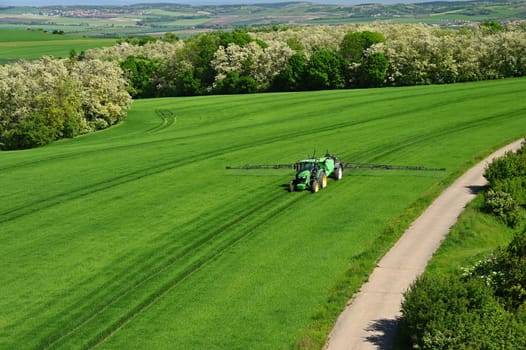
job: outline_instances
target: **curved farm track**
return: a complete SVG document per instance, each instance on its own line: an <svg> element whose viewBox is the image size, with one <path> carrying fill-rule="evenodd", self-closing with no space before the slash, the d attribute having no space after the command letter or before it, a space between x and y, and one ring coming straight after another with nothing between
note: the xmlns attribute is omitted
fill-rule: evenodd
<svg viewBox="0 0 526 350"><path fill-rule="evenodd" d="M401 315L400 306L403 299L403 293L410 285L425 269L426 265L466 206L476 195L481 186L485 184L483 174L485 165L496 157L502 156L505 152L517 150L522 145L522 139L500 149L492 154L469 170L444 191L406 231L400 239L386 255L382 258L368 280L350 302L335 324L325 348L327 350L339 350L392 349L398 322Z"/></svg>

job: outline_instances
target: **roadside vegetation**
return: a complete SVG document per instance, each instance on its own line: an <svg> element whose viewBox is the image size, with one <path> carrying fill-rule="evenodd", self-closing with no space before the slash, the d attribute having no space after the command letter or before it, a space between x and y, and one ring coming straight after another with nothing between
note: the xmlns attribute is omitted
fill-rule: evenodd
<svg viewBox="0 0 526 350"><path fill-rule="evenodd" d="M430 264L428 271L406 292L402 310L403 315L401 331L406 342L419 349L514 349L526 347L526 308L526 144L516 153L510 152L489 164L485 172L488 184L484 191L463 215Z"/></svg>
<svg viewBox="0 0 526 350"><path fill-rule="evenodd" d="M4 267L0 276L0 348L99 349L124 349L128 348L183 349L320 349L338 314L363 283L376 263L432 199L462 172L491 151L525 134L526 79L521 78L472 83L395 88L188 97L135 100L125 120L116 127L34 149L0 153L0 185L2 189L0 265ZM293 173L282 169L253 172L224 170L229 165L290 163L312 154L314 148L320 154L328 150L346 162L446 167L447 172L375 171L349 171L318 194L286 191Z"/></svg>

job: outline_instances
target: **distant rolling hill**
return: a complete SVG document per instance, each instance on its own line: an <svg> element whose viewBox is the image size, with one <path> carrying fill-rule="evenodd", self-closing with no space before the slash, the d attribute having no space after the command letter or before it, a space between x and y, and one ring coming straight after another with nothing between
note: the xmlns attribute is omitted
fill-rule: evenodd
<svg viewBox="0 0 526 350"><path fill-rule="evenodd" d="M82 5L105 6L103 5L122 6L140 3L172 3L194 5L220 5L243 4L272 3L279 3L292 2L287 0L194 0L119 0L76 0L72 1L66 0L7 0L1 5L14 6L51 6L58 5L63 6ZM329 0L327 1L307 1L313 3L330 4L353 5L369 3L389 4L406 3L417 3L432 2L435 0ZM451 1L463 1L461 0L448 0Z"/></svg>

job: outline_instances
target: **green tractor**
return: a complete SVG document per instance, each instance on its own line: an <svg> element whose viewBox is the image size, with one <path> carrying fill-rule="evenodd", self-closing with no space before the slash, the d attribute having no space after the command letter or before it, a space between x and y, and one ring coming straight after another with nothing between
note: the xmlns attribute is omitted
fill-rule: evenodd
<svg viewBox="0 0 526 350"><path fill-rule="evenodd" d="M318 158L313 157L302 160L294 164L255 165L233 166L227 166L226 170L277 169L294 169L296 173L295 178L289 183L288 188L289 192L308 189L314 194L327 186L328 177L332 177L336 180L340 180L343 176L343 169L360 170L388 170L419 171L445 171L445 168L433 168L421 166L416 166L380 164L345 163L328 153L324 157Z"/></svg>
<svg viewBox="0 0 526 350"><path fill-rule="evenodd" d="M327 186L327 181L328 177L332 177L336 180L340 180L343 175L343 164L334 156L327 153L324 157L318 158L311 158L299 161L293 166L296 172L295 179L289 183L289 192L308 189L313 193L315 193Z"/></svg>

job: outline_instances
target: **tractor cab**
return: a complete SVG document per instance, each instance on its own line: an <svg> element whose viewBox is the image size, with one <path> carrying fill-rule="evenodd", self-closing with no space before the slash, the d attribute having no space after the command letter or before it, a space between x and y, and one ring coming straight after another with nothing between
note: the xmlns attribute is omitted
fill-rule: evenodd
<svg viewBox="0 0 526 350"><path fill-rule="evenodd" d="M300 173L306 171L311 171L315 169L317 165L317 160L315 159L310 159L306 160L303 160L296 163L294 167L297 173Z"/></svg>
<svg viewBox="0 0 526 350"><path fill-rule="evenodd" d="M311 178L316 178L317 167L318 169L317 160L315 159L306 159L308 160L303 160L296 163L294 167L296 174L294 182L294 189L303 190L310 186Z"/></svg>

